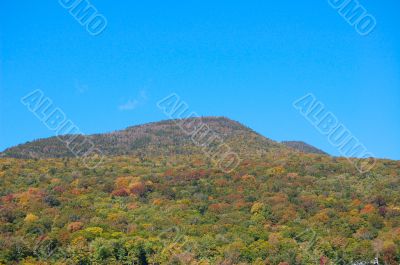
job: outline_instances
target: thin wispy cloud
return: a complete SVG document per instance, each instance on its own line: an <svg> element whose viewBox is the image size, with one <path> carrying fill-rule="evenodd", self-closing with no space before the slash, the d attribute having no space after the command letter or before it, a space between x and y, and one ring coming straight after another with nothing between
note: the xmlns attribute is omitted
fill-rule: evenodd
<svg viewBox="0 0 400 265"><path fill-rule="evenodd" d="M130 99L126 102L118 106L118 109L121 111L128 111L133 110L142 105L145 104L145 103L147 99L147 95L145 90L141 90L143 91L140 91L138 96L134 99Z"/></svg>
<svg viewBox="0 0 400 265"><path fill-rule="evenodd" d="M136 108L139 104L139 101L135 99L133 100L127 100L129 101L125 103L118 106L119 110L123 111L132 110Z"/></svg>
<svg viewBox="0 0 400 265"><path fill-rule="evenodd" d="M81 94L85 93L88 89L88 85L84 84L83 84L77 80L75 80L74 85L76 92L76 93Z"/></svg>

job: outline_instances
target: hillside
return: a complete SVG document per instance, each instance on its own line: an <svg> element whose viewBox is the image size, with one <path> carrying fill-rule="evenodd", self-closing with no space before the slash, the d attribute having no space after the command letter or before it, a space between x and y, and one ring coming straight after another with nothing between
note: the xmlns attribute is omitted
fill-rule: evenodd
<svg viewBox="0 0 400 265"><path fill-rule="evenodd" d="M46 159L24 159L0 158L0 264L35 264L39 265L62 264L138 264L227 265L242 264L269 265L338 264L366 264L378 254L381 264L397 265L400 260L400 165L398 161L379 160L375 168L367 174L361 174L345 159L299 153L288 155L266 154L259 158L245 161L230 174L222 172L201 155L165 157L140 158L133 156L119 156L111 157L96 169L88 170L78 158Z"/></svg>
<svg viewBox="0 0 400 265"><path fill-rule="evenodd" d="M324 155L328 155L327 153L311 145L301 141L282 141L281 143L287 146L297 150L301 152L308 153L319 154Z"/></svg>
<svg viewBox="0 0 400 265"><path fill-rule="evenodd" d="M357 264L370 265L373 259L378 258L379 264L398 265L400 260L400 161L378 160L370 172L362 173L345 158L301 152L266 138L237 122L222 117L210 117L201 119L240 155L241 163L229 172L224 171L208 157L174 121L166 121L131 127L121 131L89 136L108 156L97 168L88 168L80 157L74 157L58 138L42 139L6 150L0 160L0 265L102 264L121 265L177 264L188 265L266 265Z"/></svg>
<svg viewBox="0 0 400 265"><path fill-rule="evenodd" d="M201 148L192 141L191 135L184 132L177 124L175 119L129 127L123 130L117 131L110 133L90 135L86 136L103 154L108 156L129 155L145 155L149 156L158 155L197 154L202 153ZM251 157L255 155L259 155L269 151L286 150L285 146L269 139L257 133L245 126L237 122L224 117L204 117L185 120L185 124L190 124L192 121L198 128L201 124L209 127L212 133L222 138L223 142L229 145L233 151L239 153L245 157ZM50 158L73 157L75 156L67 147L65 143L72 136L68 135L67 136L55 137L37 140L6 149L0 155L4 157L25 158ZM80 136L74 141L77 143L84 143L86 137ZM84 154L90 146L86 144L81 144L84 148L79 153Z"/></svg>

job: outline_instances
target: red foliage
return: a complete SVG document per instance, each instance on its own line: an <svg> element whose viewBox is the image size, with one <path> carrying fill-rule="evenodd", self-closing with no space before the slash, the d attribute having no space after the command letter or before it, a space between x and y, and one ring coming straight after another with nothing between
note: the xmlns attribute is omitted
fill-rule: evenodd
<svg viewBox="0 0 400 265"><path fill-rule="evenodd" d="M15 196L12 194L8 194L8 195L2 197L1 200L5 203L10 203L14 200Z"/></svg>
<svg viewBox="0 0 400 265"><path fill-rule="evenodd" d="M166 176L174 176L175 174L174 175L175 170L173 169L168 169L164 172L163 176L165 177Z"/></svg>
<svg viewBox="0 0 400 265"><path fill-rule="evenodd" d="M244 199L243 198L245 197L241 194L229 194L220 198L226 202L231 203Z"/></svg>
<svg viewBox="0 0 400 265"><path fill-rule="evenodd" d="M387 208L384 206L380 207L379 207L378 211L381 216L384 217L386 216L387 212Z"/></svg>
<svg viewBox="0 0 400 265"><path fill-rule="evenodd" d="M329 263L329 259L327 257L323 256L320 258L320 265L325 265Z"/></svg>
<svg viewBox="0 0 400 265"><path fill-rule="evenodd" d="M28 191L27 191L29 195L32 195L38 197L42 197L46 194L45 193L37 188L30 187L29 189L28 187Z"/></svg>
<svg viewBox="0 0 400 265"><path fill-rule="evenodd" d="M237 201L234 206L236 209L242 209L250 206L250 204L245 202L244 200L239 200L241 201Z"/></svg>
<svg viewBox="0 0 400 265"><path fill-rule="evenodd" d="M219 213L223 211L229 207L229 204L225 203L217 203L209 205L208 209L213 212Z"/></svg>
<svg viewBox="0 0 400 265"><path fill-rule="evenodd" d="M57 186L53 188L53 190L59 193L61 193L65 192L65 188L61 186Z"/></svg>
<svg viewBox="0 0 400 265"><path fill-rule="evenodd" d="M125 197L129 196L129 193L127 189L122 188L120 189L114 190L112 193L113 196L121 197Z"/></svg>
<svg viewBox="0 0 400 265"><path fill-rule="evenodd" d="M383 251L383 259L385 264L392 265L397 265L398 263L396 261L396 249L395 245L390 245L386 247L385 247Z"/></svg>
<svg viewBox="0 0 400 265"><path fill-rule="evenodd" d="M177 173L176 176L178 180L182 180L186 181L197 180L205 177L210 174L209 173L209 172L203 169L198 169L200 170L187 170Z"/></svg>
<svg viewBox="0 0 400 265"><path fill-rule="evenodd" d="M144 194L145 194L146 190L146 187L144 183L140 182L136 182L136 183L131 184L130 188L130 192L133 194L140 196Z"/></svg>

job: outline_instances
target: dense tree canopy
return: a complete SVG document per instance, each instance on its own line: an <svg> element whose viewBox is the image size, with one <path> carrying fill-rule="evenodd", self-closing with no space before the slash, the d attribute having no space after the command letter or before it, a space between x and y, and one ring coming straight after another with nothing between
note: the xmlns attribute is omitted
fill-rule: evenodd
<svg viewBox="0 0 400 265"><path fill-rule="evenodd" d="M32 159L26 160L7 158L0 159L0 264L230 264L350 264L358 262L368 262L377 257L382 264L400 264L400 161L379 160L372 172L361 174L345 159L309 154L275 153L262 155L257 159L244 160L234 172L227 174L215 167L213 163L202 156L168 156L148 157L126 156L110 157L97 169L86 169L81 160L74 158Z"/></svg>

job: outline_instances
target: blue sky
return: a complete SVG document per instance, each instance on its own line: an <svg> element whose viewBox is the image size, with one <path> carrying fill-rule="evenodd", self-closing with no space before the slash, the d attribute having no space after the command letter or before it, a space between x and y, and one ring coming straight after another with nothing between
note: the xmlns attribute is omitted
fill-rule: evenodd
<svg viewBox="0 0 400 265"><path fill-rule="evenodd" d="M202 115L226 116L243 123L273 140L303 140L337 156L338 152L292 105L293 101L311 92L377 157L400 159L400 21L399 16L400 4L398 0L379 1L365 0L359 2L376 18L377 26L368 36L361 36L325 1L114 1L94 0L90 1L109 22L103 33L97 36L90 35L58 1L1 1L0 9L0 150L27 141L54 135L20 101L21 97L36 89L41 89L85 134L107 132L138 124L167 119L156 106L157 101L174 92L189 104L191 109Z"/></svg>

